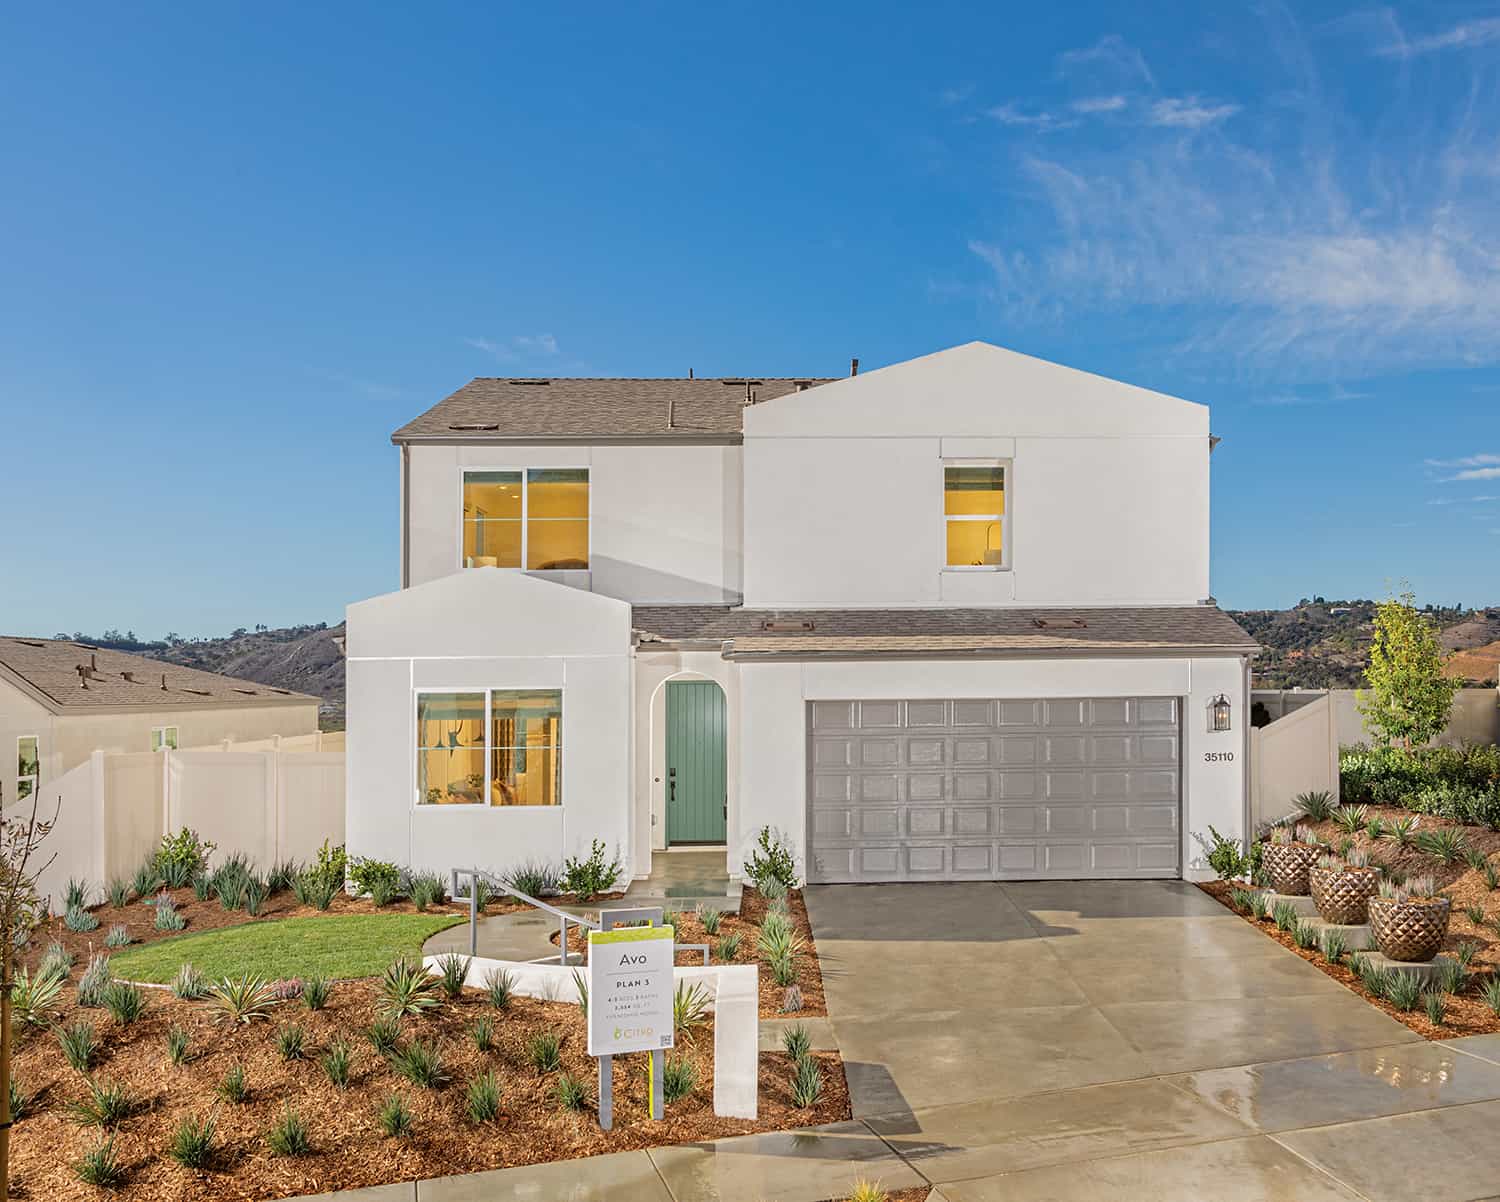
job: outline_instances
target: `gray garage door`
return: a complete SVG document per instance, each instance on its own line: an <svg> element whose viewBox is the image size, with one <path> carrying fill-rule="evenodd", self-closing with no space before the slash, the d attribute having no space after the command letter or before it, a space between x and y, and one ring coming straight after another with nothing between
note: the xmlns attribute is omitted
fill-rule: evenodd
<svg viewBox="0 0 1500 1202"><path fill-rule="evenodd" d="M817 701L809 704L809 879L815 882L1178 876L1180 836L1180 704L1176 698L1094 698L1090 699L892 700Z"/></svg>

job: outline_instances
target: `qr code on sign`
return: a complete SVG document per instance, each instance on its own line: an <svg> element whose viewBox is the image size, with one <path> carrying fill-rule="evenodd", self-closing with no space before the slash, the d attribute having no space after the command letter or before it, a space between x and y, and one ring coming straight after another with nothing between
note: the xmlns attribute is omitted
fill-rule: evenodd
<svg viewBox="0 0 1500 1202"><path fill-rule="evenodd" d="M672 1037L669 1035L664 1035L660 1037L660 1048L666 1048L672 1046Z"/></svg>

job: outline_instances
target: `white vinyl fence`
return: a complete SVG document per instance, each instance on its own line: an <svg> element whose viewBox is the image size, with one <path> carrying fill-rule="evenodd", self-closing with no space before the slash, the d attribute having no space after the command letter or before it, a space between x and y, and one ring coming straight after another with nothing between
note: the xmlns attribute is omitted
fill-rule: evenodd
<svg viewBox="0 0 1500 1202"><path fill-rule="evenodd" d="M192 750L132 753L94 753L89 760L41 788L40 818L57 815L56 825L43 844L38 861L52 860L39 879L40 891L58 910L68 879L86 880L96 889L113 877L129 877L167 833L189 828L218 845L217 856L242 852L263 870L278 860L309 861L326 840L336 845L344 842L344 752L286 749L285 739L280 750Z"/></svg>

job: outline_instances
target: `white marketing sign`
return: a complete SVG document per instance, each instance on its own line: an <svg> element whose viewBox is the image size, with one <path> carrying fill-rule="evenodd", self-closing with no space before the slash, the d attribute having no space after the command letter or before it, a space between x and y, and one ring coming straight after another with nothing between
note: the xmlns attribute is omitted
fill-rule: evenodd
<svg viewBox="0 0 1500 1202"><path fill-rule="evenodd" d="M673 993L674 929L671 925L651 927L623 927L605 931L589 931L588 998L588 1054L595 1057L672 1048L674 1041Z"/></svg>

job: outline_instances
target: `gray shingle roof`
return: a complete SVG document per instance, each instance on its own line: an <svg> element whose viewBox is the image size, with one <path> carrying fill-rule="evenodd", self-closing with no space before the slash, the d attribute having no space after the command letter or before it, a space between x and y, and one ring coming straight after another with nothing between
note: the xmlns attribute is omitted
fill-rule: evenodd
<svg viewBox="0 0 1500 1202"><path fill-rule="evenodd" d="M162 662L141 656L65 640L0 636L0 667L49 700L53 708L127 709L235 705L258 706L320 701L315 697L246 680ZM88 669L87 679L79 668Z"/></svg>
<svg viewBox="0 0 1500 1202"><path fill-rule="evenodd" d="M392 442L515 439L649 438L663 440L736 437L742 433L742 412L748 400L765 401L828 381L822 378L551 378L546 380L478 377L392 434Z"/></svg>
<svg viewBox="0 0 1500 1202"><path fill-rule="evenodd" d="M786 658L883 655L945 655L1029 652L1187 651L1206 650L1253 653L1259 644L1215 605L1170 607L943 609L765 610L704 606L646 606L633 608L633 624L645 647L653 643L727 643L726 653L737 658L771 656Z"/></svg>

